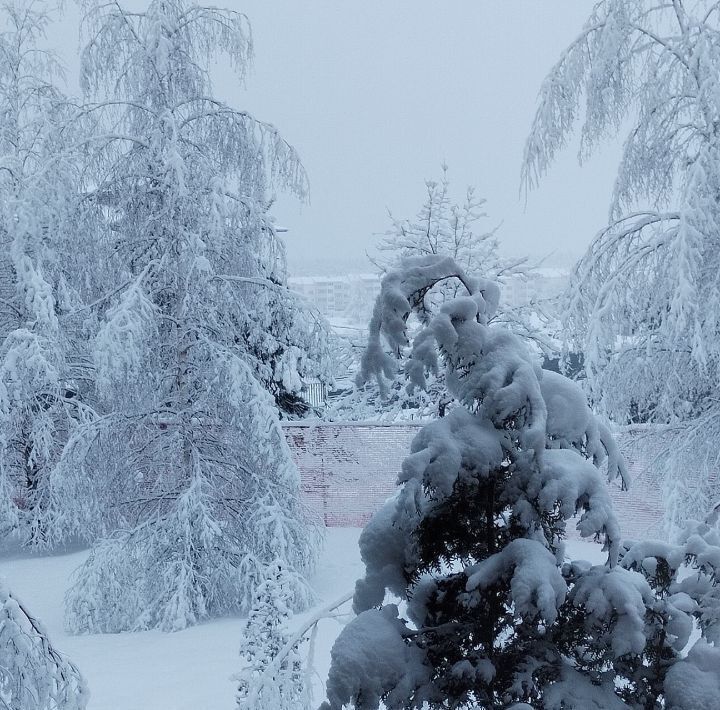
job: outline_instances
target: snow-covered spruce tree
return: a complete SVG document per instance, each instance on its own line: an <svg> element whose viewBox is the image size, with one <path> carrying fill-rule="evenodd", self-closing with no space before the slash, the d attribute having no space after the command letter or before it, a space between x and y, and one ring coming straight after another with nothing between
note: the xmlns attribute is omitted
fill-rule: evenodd
<svg viewBox="0 0 720 710"><path fill-rule="evenodd" d="M4 581L0 580L0 707L8 710L81 710L86 707L89 695L84 680L75 666L65 658L54 648L41 624L31 616L7 587Z"/></svg>
<svg viewBox="0 0 720 710"><path fill-rule="evenodd" d="M385 277L374 315L364 363L364 375L380 377L396 368L380 343L381 338L406 362L413 385L423 387L427 372L443 366L448 388L459 405L418 433L399 477L400 490L373 518L361 535L360 546L367 573L356 585L354 606L358 616L343 631L333 647L325 710L375 710L381 701L390 710L430 708L501 708L522 702L538 708L662 708L667 673L679 662L695 616L709 641L714 617L716 532L705 528L706 538L690 535L686 548L637 546L625 551L619 566L619 532L601 470L605 466L610 479L626 480L625 466L606 427L592 414L580 389L566 378L536 366L526 343L503 327L489 324L500 297L496 283L469 278L450 258L411 258ZM568 521L579 511L578 530L583 537L602 536L609 557L605 566L565 562L563 539ZM427 311L426 291L449 278L463 285L467 293ZM702 572L694 581L677 581L678 565L693 554ZM425 326L408 341L407 318L419 310ZM697 646L699 674L714 653L703 640ZM672 556L671 569L659 559L661 553ZM388 592L403 603L384 603Z"/></svg>
<svg viewBox="0 0 720 710"><path fill-rule="evenodd" d="M71 115L68 102L54 83L63 72L55 56L40 46L51 18L47 5L39 0L12 0L0 6L0 240L0 534L15 530L31 545L50 545L55 535L50 474L59 457L74 413L73 387L66 362L67 340L58 319L62 311L69 242L77 226L70 218L76 174L61 132Z"/></svg>
<svg viewBox="0 0 720 710"><path fill-rule="evenodd" d="M270 666L288 642L288 633L285 625L292 616L292 580L287 579L282 560L270 564L263 579L255 591L254 601L245 626L240 652L243 668L235 679L239 681L237 705L238 710L264 710L269 707L278 710L306 710L310 704L305 682L305 672L297 648L292 648L273 673Z"/></svg>
<svg viewBox="0 0 720 710"><path fill-rule="evenodd" d="M101 417L89 421L69 443L59 469L68 498L75 493L74 526L89 535L102 528L111 533L94 547L67 597L68 627L77 632L146 628L179 629L213 615L248 611L263 571L274 558L285 563L292 607L303 606L309 594L302 575L315 560L317 533L299 502L299 479L280 428L275 403L262 384L271 373L261 356L270 321L286 334L290 322L265 313L269 303L279 303L287 292L277 278L276 261L283 253L266 210L265 187L268 179L302 193L305 177L295 153L270 126L213 98L205 63L217 53L225 53L242 74L250 60L251 46L246 17L236 12L198 6L184 0L152 0L145 12L126 12L118 3L86 2L85 31L90 40L81 57L84 90L97 101L86 108L106 130L92 138L90 166L96 182L88 198L97 202L99 266L107 295L96 300L103 317L94 348Z"/></svg>
<svg viewBox="0 0 720 710"><path fill-rule="evenodd" d="M580 36L566 50L545 81L525 155L524 179L530 187L542 176L581 119L582 155L590 153L606 136L626 136L611 206L609 226L596 237L576 269L566 323L569 336L583 353L591 400L618 422L666 425L659 444L665 451L656 459L667 485L670 527L677 529L689 515L702 514L719 498L714 472L720 462L715 441L720 432L716 379L720 361L720 286L717 280L720 218L720 3L711 1L605 0L597 3Z"/></svg>

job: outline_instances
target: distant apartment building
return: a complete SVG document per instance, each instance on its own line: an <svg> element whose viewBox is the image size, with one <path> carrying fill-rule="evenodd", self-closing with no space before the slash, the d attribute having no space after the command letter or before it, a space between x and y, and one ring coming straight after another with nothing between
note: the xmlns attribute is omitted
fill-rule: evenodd
<svg viewBox="0 0 720 710"><path fill-rule="evenodd" d="M288 285L290 289L302 296L328 318L345 317L364 317L370 313L374 302L380 291L380 280L377 274L345 274L330 276L304 276L288 278Z"/></svg>
<svg viewBox="0 0 720 710"><path fill-rule="evenodd" d="M518 276L510 278L502 285L501 296L502 303L511 308L515 308L545 301L555 298L561 294L568 285L570 276L568 270L546 267L534 269L528 276Z"/></svg>

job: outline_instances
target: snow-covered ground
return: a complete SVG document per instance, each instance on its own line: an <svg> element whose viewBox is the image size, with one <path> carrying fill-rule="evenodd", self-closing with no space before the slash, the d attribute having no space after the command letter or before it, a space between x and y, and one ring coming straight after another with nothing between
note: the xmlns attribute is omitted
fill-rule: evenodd
<svg viewBox="0 0 720 710"><path fill-rule="evenodd" d="M68 655L84 674L91 691L89 710L229 710L234 707L235 685L230 678L239 668L238 646L244 620L233 618L213 621L175 633L150 632L76 636L66 634L63 627L63 596L70 583L71 572L83 562L87 552L81 551L61 555L28 557L8 555L0 559L0 576L5 577L14 593L24 602L30 612L43 622L57 648ZM325 548L313 581L317 596L317 608L324 606L352 590L355 580L363 571L357 546L359 529L328 529ZM317 696L321 691L320 681L327 675L330 649L340 627L337 621L328 619L321 622L317 636L314 666L317 671ZM603 559L600 546L583 543L568 543L569 556L599 562ZM297 626L313 614L311 610L295 618Z"/></svg>

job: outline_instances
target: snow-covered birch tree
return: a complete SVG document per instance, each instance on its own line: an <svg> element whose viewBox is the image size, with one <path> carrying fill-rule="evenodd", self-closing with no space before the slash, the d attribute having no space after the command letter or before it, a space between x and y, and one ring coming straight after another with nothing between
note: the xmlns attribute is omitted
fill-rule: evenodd
<svg viewBox="0 0 720 710"><path fill-rule="evenodd" d="M720 360L720 287L717 280L720 225L720 3L710 1L604 0L597 3L581 34L562 55L542 85L539 106L525 151L524 180L531 187L539 180L580 123L581 156L591 153L606 137L623 136L624 147L611 204L609 225L595 238L576 269L567 316L568 333L585 357L585 370L592 400L619 423L654 423L668 426L662 437L667 447L658 460L667 483L670 526L677 527L690 514L706 511L719 495L708 474L720 464L716 442L720 427L716 381Z"/></svg>
<svg viewBox="0 0 720 710"><path fill-rule="evenodd" d="M385 377L396 368L379 340L406 362L413 386L425 387L428 373L443 367L447 386L459 404L445 416L426 425L414 440L398 478L399 490L368 523L359 541L366 572L355 588L354 608L358 616L343 629L333 648L324 710L377 710L381 702L388 710L526 708L661 708L670 699L680 708L710 707L720 679L713 643L716 635L720 553L718 530L708 523L693 523L680 546L659 543L622 544L604 476L626 483L626 467L608 430L592 412L576 383L536 365L526 342L491 320L499 301L499 286L490 280L472 278L448 257L412 257L385 277L375 309L363 365L366 376ZM581 537L603 539L608 561L603 565L566 561L563 542L568 524L575 515ZM466 291L436 309L427 309L427 290L447 280L455 280ZM682 654L696 621L703 635L685 660ZM424 325L416 334L408 331L407 320L412 311L420 311ZM690 576L680 569L684 560L696 569Z"/></svg>
<svg viewBox="0 0 720 710"><path fill-rule="evenodd" d="M40 622L34 618L11 592L4 581L0 579L0 707L7 710L81 710L87 706L89 695L85 682L77 668L54 648Z"/></svg>
<svg viewBox="0 0 720 710"><path fill-rule="evenodd" d="M59 322L67 291L65 279L69 242L78 226L71 218L77 174L63 135L71 114L70 104L56 85L63 71L56 57L41 46L52 14L42 0L11 0L0 5L0 254L0 495L0 533L17 528L24 540L34 545L51 545L55 534L51 472L58 460L74 415L73 386L66 361L67 339Z"/></svg>
<svg viewBox="0 0 720 710"><path fill-rule="evenodd" d="M84 109L103 128L89 140L91 188L97 218L99 283L105 282L105 296L95 300L102 320L93 346L101 417L92 418L70 442L60 468L68 499L76 493L75 527L89 535L101 529L110 535L95 546L68 596L68 626L75 631L112 631L135 628L179 629L212 615L249 611L256 586L269 562L279 558L285 565L293 608L304 605L309 595L302 574L313 564L318 534L299 502L299 479L279 425L276 404L267 390L269 379L291 389L302 365L303 351L289 342L293 316L284 282L283 248L268 212L267 188L275 184L303 195L307 180L296 154L273 127L214 98L206 63L223 53L242 78L252 55L251 31L243 14L179 0L151 0L145 12L130 12L117 3L86 2L83 26L88 42L82 54L82 85L91 102Z"/></svg>

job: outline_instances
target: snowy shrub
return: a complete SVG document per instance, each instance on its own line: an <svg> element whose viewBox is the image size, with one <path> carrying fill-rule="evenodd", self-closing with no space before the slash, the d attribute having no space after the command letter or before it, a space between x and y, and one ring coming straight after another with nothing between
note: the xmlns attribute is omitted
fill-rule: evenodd
<svg viewBox="0 0 720 710"><path fill-rule="evenodd" d="M276 561L261 571L244 632L240 652L243 668L236 678L239 682L237 704L238 710L264 710L269 707L278 710L308 710L309 700L303 664L299 654L297 644L288 650L284 649L289 639L285 625L292 615L294 579L289 578L282 561ZM287 651L279 663L273 664L280 654Z"/></svg>
<svg viewBox="0 0 720 710"><path fill-rule="evenodd" d="M82 710L86 707L89 694L78 670L52 646L44 629L25 609L0 579L0 707L9 710Z"/></svg>
<svg viewBox="0 0 720 710"><path fill-rule="evenodd" d="M450 258L411 258L384 279L371 324L369 345L363 361L365 375L381 378L392 369L380 338L403 360L414 386L423 387L427 370L443 366L448 389L459 404L444 417L426 425L416 437L398 479L399 491L372 519L359 538L366 572L354 591L355 618L340 635L333 649L325 709L376 710L381 700L389 710L429 708L493 708L525 703L532 708L662 708L666 672L679 660L695 618L709 641L714 641L716 532L707 526L689 535L684 548L661 547L670 560L672 581L655 579L668 567L645 559L656 550L623 546L603 475L627 484L625 465L609 432L591 412L581 391L571 381L536 366L525 342L500 326L489 324L498 302L498 287L490 281L470 279ZM563 538L573 516L583 539L601 538L608 557L605 565L565 561ZM422 297L434 284L451 278L464 285L465 293L430 311ZM406 325L409 313L420 309L424 327L409 340ZM699 575L688 582L676 573L684 559L698 565ZM709 668L698 646L698 675ZM386 603L388 593L403 603Z"/></svg>

